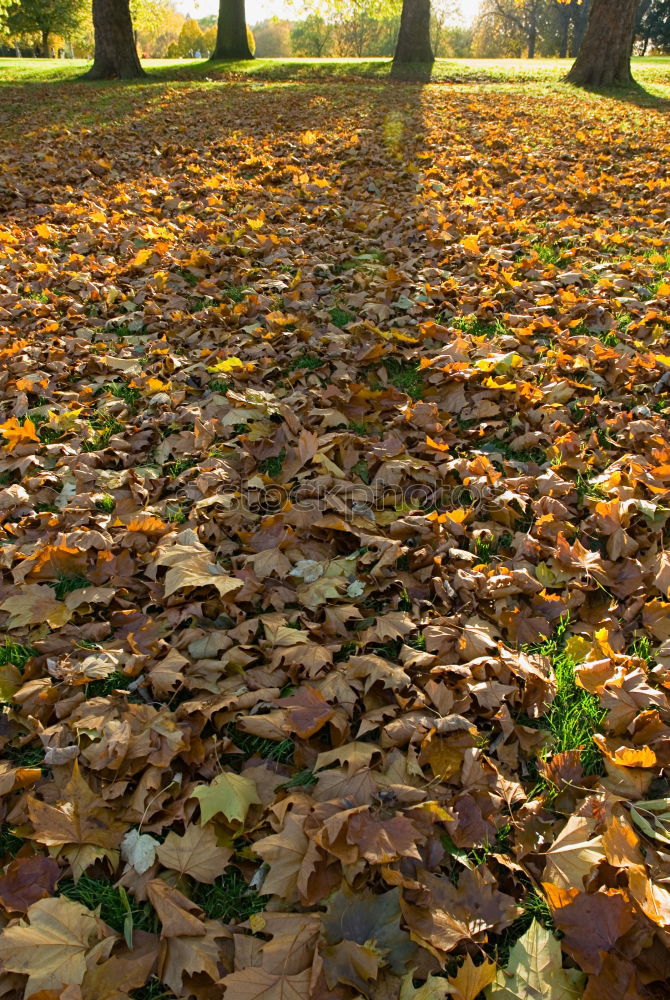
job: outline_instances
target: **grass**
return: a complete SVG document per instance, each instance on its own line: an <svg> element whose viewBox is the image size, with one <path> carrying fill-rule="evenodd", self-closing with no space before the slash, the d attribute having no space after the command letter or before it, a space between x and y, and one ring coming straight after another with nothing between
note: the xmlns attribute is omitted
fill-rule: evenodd
<svg viewBox="0 0 670 1000"><path fill-rule="evenodd" d="M496 336L501 336L505 335L509 332L502 322L498 319L491 321L482 320L474 316L467 316L454 318L450 321L452 326L473 336L485 337L490 339Z"/></svg>
<svg viewBox="0 0 670 1000"><path fill-rule="evenodd" d="M107 513L112 513L116 505L116 499L110 494L105 494L95 502L96 508L101 511Z"/></svg>
<svg viewBox="0 0 670 1000"><path fill-rule="evenodd" d="M338 328L343 329L350 323L354 321L355 315L339 307L335 307L331 309L329 314L332 322Z"/></svg>
<svg viewBox="0 0 670 1000"><path fill-rule="evenodd" d="M60 894L93 910L99 907L102 920L119 933L124 933L128 928L153 932L158 929L158 919L149 903L138 904L133 898L128 896L122 888L116 889L109 879L83 874L76 883L70 879L59 884Z"/></svg>
<svg viewBox="0 0 670 1000"><path fill-rule="evenodd" d="M384 362L389 383L415 400L421 400L425 386L417 363L410 362L391 357ZM376 382L374 388L382 388Z"/></svg>
<svg viewBox="0 0 670 1000"><path fill-rule="evenodd" d="M503 968L507 966L511 949L530 927L534 920L538 922L545 928L553 932L556 936L560 936L556 931L551 912L546 900L532 887L521 903L523 913L507 928L499 935L491 935L491 942L485 948L489 955Z"/></svg>
<svg viewBox="0 0 670 1000"><path fill-rule="evenodd" d="M102 389L116 398L122 399L128 406L133 407L140 401L141 397L139 390L131 388L125 383L121 382L113 382L103 385Z"/></svg>
<svg viewBox="0 0 670 1000"><path fill-rule="evenodd" d="M15 642L11 638L6 638L4 642L0 647L0 666L10 664L22 670L29 657L35 654L35 650L30 647L21 645Z"/></svg>
<svg viewBox="0 0 670 1000"><path fill-rule="evenodd" d="M135 990L131 990L128 995L133 1000L172 1000L175 996L172 992L163 985L157 977L152 976L145 985Z"/></svg>
<svg viewBox="0 0 670 1000"><path fill-rule="evenodd" d="M82 448L83 452L90 452L102 450L106 448L112 435L123 430L124 425L110 414L100 413L93 418L90 422L91 428L96 432L89 440L84 442Z"/></svg>
<svg viewBox="0 0 670 1000"><path fill-rule="evenodd" d="M264 473L273 478L279 476L282 470L284 460L286 457L286 452L283 448L279 455L262 460L259 464L259 470Z"/></svg>
<svg viewBox="0 0 670 1000"><path fill-rule="evenodd" d="M24 842L20 837L16 836L8 826L4 823L0 825L0 859L4 859L8 856L14 857L17 854Z"/></svg>
<svg viewBox="0 0 670 1000"><path fill-rule="evenodd" d="M86 578L79 576L74 576L60 575L58 582L51 582L48 584L54 588L56 599L63 600L70 593L89 586L90 582Z"/></svg>
<svg viewBox="0 0 670 1000"><path fill-rule="evenodd" d="M604 774L602 755L593 740L594 734L600 731L606 714L597 697L577 685L575 671L577 664L564 650L568 636L569 616L563 616L553 636L541 643L528 648L528 652L545 656L550 660L556 686L555 698L545 715L533 720L523 720L527 724L546 730L549 736L549 741L541 759L546 759L554 754L575 750L580 752L581 765L585 775ZM543 779L539 781L540 790L550 791Z"/></svg>
<svg viewBox="0 0 670 1000"><path fill-rule="evenodd" d="M117 689L127 690L133 678L119 671L114 671L106 677L89 683L86 687L86 695L88 699L99 697L108 697Z"/></svg>
<svg viewBox="0 0 670 1000"><path fill-rule="evenodd" d="M324 362L319 357L303 353L288 364L286 368L287 373L302 369L313 370L322 366Z"/></svg>
<svg viewBox="0 0 670 1000"><path fill-rule="evenodd" d="M547 459L544 449L537 447L526 449L515 449L506 442L498 439L494 439L485 441L478 445L478 450L488 453L500 453L504 459L525 463L532 462L539 465L545 463Z"/></svg>
<svg viewBox="0 0 670 1000"><path fill-rule="evenodd" d="M295 747L292 740L286 739L279 742L249 734L229 724L226 728L225 733L242 753L245 759L255 756L280 763L288 763L292 761Z"/></svg>
<svg viewBox="0 0 670 1000"><path fill-rule="evenodd" d="M194 902L204 910L208 918L225 922L243 922L253 914L262 911L266 904L266 899L248 885L239 871L233 867L212 885L198 884L192 898Z"/></svg>
<svg viewBox="0 0 670 1000"><path fill-rule="evenodd" d="M170 81L193 81L214 85L220 80L243 74L251 78L279 81L290 80L345 80L350 79L387 80L391 70L391 60L387 58L338 58L314 59L297 58L259 58L252 61L221 63L214 64L206 60L200 61L155 59L143 61L148 74L146 80L130 83L94 85L103 88L110 86L125 90ZM471 83L559 84L571 65L571 60L549 59L438 59L430 66L410 67L410 74L422 82ZM91 64L85 60L44 60L0 58L0 85L75 81ZM622 92L642 102L670 98L669 61L667 57L646 57L633 59L633 71L636 79L647 91L632 87Z"/></svg>
<svg viewBox="0 0 670 1000"><path fill-rule="evenodd" d="M6 759L11 762L14 767L29 768L37 768L43 766L45 751L44 747L41 743L37 745L33 744L22 746L8 746L4 748L3 753Z"/></svg>

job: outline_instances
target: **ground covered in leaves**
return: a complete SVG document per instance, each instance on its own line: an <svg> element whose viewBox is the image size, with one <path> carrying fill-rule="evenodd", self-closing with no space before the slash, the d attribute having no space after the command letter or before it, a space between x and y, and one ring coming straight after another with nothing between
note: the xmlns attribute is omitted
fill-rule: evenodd
<svg viewBox="0 0 670 1000"><path fill-rule="evenodd" d="M147 1000L176 997L282 1000L474 1000L483 991L494 1000L632 1000L667 997L670 920L670 614L670 395L670 258L666 250L670 148L662 114L611 98L544 92L348 83L316 86L244 83L109 89L72 84L3 90L0 162L0 497L1 995L12 1000Z"/></svg>

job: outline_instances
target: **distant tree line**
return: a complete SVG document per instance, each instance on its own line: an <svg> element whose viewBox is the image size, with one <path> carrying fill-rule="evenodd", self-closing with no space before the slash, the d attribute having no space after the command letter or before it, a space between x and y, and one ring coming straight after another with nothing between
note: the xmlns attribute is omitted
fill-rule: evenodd
<svg viewBox="0 0 670 1000"><path fill-rule="evenodd" d="M301 20L289 21L272 18L256 25L257 41L246 23L245 0L219 0L219 15L199 20L184 17L175 7L175 0L0 0L0 47L11 54L26 49L36 55L66 54L61 45L69 46L69 54L86 55L93 49L94 64L87 76L94 78L143 76L140 56L208 57L214 60L242 60L260 56L393 56L394 72L404 66L431 64L435 57L572 56L576 60L566 79L579 85L593 86L632 83L630 59L636 45L639 53L670 51L670 0L484 0L475 25L469 31L459 19L458 0L303 0L308 10Z"/></svg>
<svg viewBox="0 0 670 1000"><path fill-rule="evenodd" d="M477 58L527 57L576 57L584 37L593 0L498 0L482 0L479 16L473 24L470 55ZM642 55L652 50L662 53L670 51L670 0L639 0L635 23L635 51ZM625 9L623 2L620 11Z"/></svg>
<svg viewBox="0 0 670 1000"><path fill-rule="evenodd" d="M430 20L430 36L434 58L569 57L576 57L584 34L592 0L483 0L478 20L470 27L463 23L457 0L432 0ZM392 57L400 25L400 4L343 3L322 13L317 9L298 20L271 17L250 27L249 47L253 55L264 58L312 57ZM4 33L0 34L0 51L7 55L16 54L46 56L60 53L81 57L93 56L94 39L89 0L10 0ZM134 37L140 55L152 58L208 58L217 48L217 15L196 19L182 15L173 0L133 0L131 7ZM670 52L670 0L641 0L637 13L635 37L637 53Z"/></svg>

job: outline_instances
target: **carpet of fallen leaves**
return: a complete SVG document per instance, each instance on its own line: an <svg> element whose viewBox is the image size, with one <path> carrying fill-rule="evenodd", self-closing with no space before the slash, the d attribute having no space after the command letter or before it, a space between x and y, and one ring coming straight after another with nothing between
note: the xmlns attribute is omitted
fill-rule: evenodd
<svg viewBox="0 0 670 1000"><path fill-rule="evenodd" d="M482 992L495 1000L632 1000L667 997L670 935L670 559L666 551L670 510L670 257L667 252L670 145L661 114L601 97L372 84L93 88L77 85L4 92L0 157L0 563L0 819L0 994L9 1000L116 1000L167 997L237 1000L474 1000Z"/></svg>

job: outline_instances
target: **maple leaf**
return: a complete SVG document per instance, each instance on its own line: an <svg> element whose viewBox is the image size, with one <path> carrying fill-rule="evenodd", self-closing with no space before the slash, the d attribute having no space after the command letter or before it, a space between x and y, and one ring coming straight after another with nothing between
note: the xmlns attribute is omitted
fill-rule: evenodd
<svg viewBox="0 0 670 1000"><path fill-rule="evenodd" d="M82 983L87 969L86 957L101 938L101 925L96 916L84 907L67 899L48 898L37 901L28 908L26 921L6 928L0 936L0 958L5 968L28 976L24 996L28 998L41 990L59 989L67 985L78 985Z"/></svg>
<svg viewBox="0 0 670 1000"><path fill-rule="evenodd" d="M10 863L4 875L0 876L0 902L9 911L25 912L32 904L42 898L52 896L60 873L59 866L54 859L38 855L32 857L17 859Z"/></svg>
<svg viewBox="0 0 670 1000"><path fill-rule="evenodd" d="M135 829L131 829L126 833L121 841L121 855L126 862L133 867L138 874L143 874L150 869L155 860L157 847L159 842L149 835L140 833Z"/></svg>
<svg viewBox="0 0 670 1000"><path fill-rule="evenodd" d="M400 893L397 887L378 896L370 892L355 893L345 888L330 897L323 924L327 942L334 947L344 941L364 946L369 943L376 949L380 962L388 965L395 974L403 974L416 950L406 931L400 929ZM357 978L356 973L352 973L352 978ZM359 959L353 954L354 962Z"/></svg>
<svg viewBox="0 0 670 1000"><path fill-rule="evenodd" d="M311 969L292 976L272 974L257 968L247 968L228 975L219 981L224 988L226 998L234 998L234 1000L309 1000L312 995L310 986Z"/></svg>
<svg viewBox="0 0 670 1000"><path fill-rule="evenodd" d="M97 859L103 856L114 857L113 850L119 846L127 825L115 817L112 809L103 802L90 788L81 774L76 759L71 776L64 789L64 798L54 806L33 798L28 799L28 813L35 830L34 839L50 847L55 847L69 860L76 878Z"/></svg>
<svg viewBox="0 0 670 1000"><path fill-rule="evenodd" d="M253 781L231 772L226 772L219 775L208 785L200 785L192 790L191 795L200 801L200 821L202 825L208 823L216 814L223 814L229 822L238 822L243 823L251 804L261 804L256 785Z"/></svg>
<svg viewBox="0 0 670 1000"><path fill-rule="evenodd" d="M494 983L488 987L487 996L492 1000L577 1000L581 996L584 979L583 974L576 970L564 970L562 966L560 945L550 932L534 921L524 935L516 943L511 950L507 968L499 972Z"/></svg>
<svg viewBox="0 0 670 1000"><path fill-rule="evenodd" d="M92 965L88 962L88 968L82 983L82 995L85 1000L127 1000L132 990L142 987L146 982L155 966L158 954L158 943L155 936L135 931L133 937L133 949L112 956L105 961Z"/></svg>
<svg viewBox="0 0 670 1000"><path fill-rule="evenodd" d="M584 879L591 871L594 866L604 859L602 848L602 841L600 837L589 839L595 823L585 817L572 816L546 852L547 861L543 876L543 881L552 883L562 888L582 888Z"/></svg>
<svg viewBox="0 0 670 1000"><path fill-rule="evenodd" d="M10 617L6 624L7 628L14 629L27 625L48 623L52 628L62 627L71 617L71 612L65 603L56 599L53 589L47 585L31 584L19 588L15 596L7 598L0 606L0 610L8 612Z"/></svg>
<svg viewBox="0 0 670 1000"><path fill-rule="evenodd" d="M222 567L210 561L207 557L196 555L189 558L182 559L177 565L168 570L165 579L165 597L169 596L180 590L198 587L214 586L222 597L238 589L243 585L243 581L228 575Z"/></svg>
<svg viewBox="0 0 670 1000"><path fill-rule="evenodd" d="M588 894L577 890L563 890L547 884L545 888L556 926L563 934L561 948L573 957L583 971L595 974L602 970L604 957L612 948L617 940L629 930L634 922L634 916L627 903L624 893L618 890L606 890Z"/></svg>
<svg viewBox="0 0 670 1000"><path fill-rule="evenodd" d="M284 827L279 833L267 836L255 842L253 851L271 867L263 882L264 893L276 895L291 902L298 898L301 886L305 887L309 870L309 863L307 859L309 845L309 841L303 830L303 822L301 818L288 814Z"/></svg>
<svg viewBox="0 0 670 1000"><path fill-rule="evenodd" d="M11 452L18 444L22 444L28 442L35 442L40 443L39 437L37 436L34 423L30 419L26 419L22 425L16 417L11 417L0 426L0 432L4 437L6 441L6 449Z"/></svg>
<svg viewBox="0 0 670 1000"><path fill-rule="evenodd" d="M217 842L216 834L211 827L191 825L186 830L183 836L179 836L173 832L169 833L163 844L158 847L155 853L162 865L183 875L187 875L202 883L211 884L225 870L232 855L232 849L220 847ZM201 812L203 808L203 800L200 796Z"/></svg>
<svg viewBox="0 0 670 1000"><path fill-rule="evenodd" d="M462 964L455 975L448 977L450 992L456 1000L475 1000L479 993L492 983L496 977L497 968L495 963L485 960L479 965L475 965L470 955L466 955Z"/></svg>

